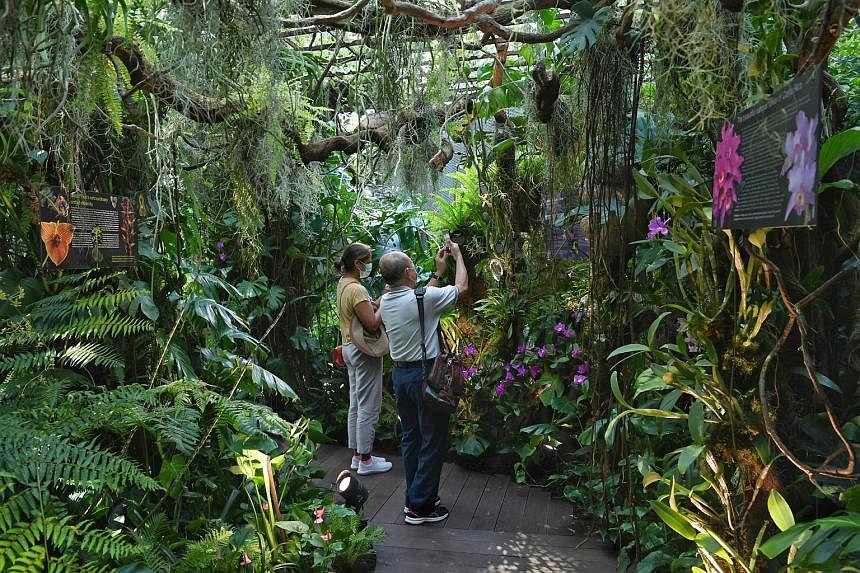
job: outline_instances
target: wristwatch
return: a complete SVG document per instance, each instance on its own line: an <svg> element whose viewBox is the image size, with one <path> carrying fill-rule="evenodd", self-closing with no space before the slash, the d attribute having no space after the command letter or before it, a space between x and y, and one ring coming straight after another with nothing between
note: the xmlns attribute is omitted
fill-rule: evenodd
<svg viewBox="0 0 860 573"><path fill-rule="evenodd" d="M430 276L430 280L432 280L434 279L438 281L441 281L441 276L434 272L429 275Z"/></svg>

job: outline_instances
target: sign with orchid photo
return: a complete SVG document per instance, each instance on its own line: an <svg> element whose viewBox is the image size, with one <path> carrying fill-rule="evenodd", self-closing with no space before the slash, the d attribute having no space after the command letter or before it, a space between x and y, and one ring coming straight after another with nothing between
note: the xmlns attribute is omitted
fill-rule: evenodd
<svg viewBox="0 0 860 573"><path fill-rule="evenodd" d="M816 190L820 124L821 74L817 68L812 73L799 77L788 86L723 124L717 143L713 185L713 223L715 228L746 228L808 226L815 225L817 220Z"/></svg>
<svg viewBox="0 0 860 573"><path fill-rule="evenodd" d="M70 193L59 187L48 187L39 192L40 233L45 249L46 261L50 261L55 267L66 269L78 269L133 266L137 259L136 214L132 198L92 193Z"/></svg>

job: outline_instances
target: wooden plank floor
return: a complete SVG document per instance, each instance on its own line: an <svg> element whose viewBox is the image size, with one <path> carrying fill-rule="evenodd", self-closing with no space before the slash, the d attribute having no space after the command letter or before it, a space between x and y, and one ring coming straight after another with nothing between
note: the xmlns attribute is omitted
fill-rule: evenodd
<svg viewBox="0 0 860 573"><path fill-rule="evenodd" d="M607 573L616 571L616 555L609 545L595 538L587 539L573 533L572 506L566 501L552 498L548 491L515 483L506 476L471 472L453 464L445 463L439 493L443 505L449 509L450 517L444 522L414 526L403 523L403 510L405 483L401 457L387 456L394 466L390 472L360 478L371 494L363 511L372 524L383 527L388 535L377 547L378 561L376 571L382 573L572 572ZM326 470L327 476L317 482L326 488L341 470L349 467L351 452L343 447L323 446L318 450L316 464Z"/></svg>

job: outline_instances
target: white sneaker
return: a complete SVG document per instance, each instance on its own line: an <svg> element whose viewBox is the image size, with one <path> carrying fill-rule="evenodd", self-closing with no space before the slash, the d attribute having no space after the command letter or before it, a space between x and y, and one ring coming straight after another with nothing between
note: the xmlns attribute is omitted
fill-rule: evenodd
<svg viewBox="0 0 860 573"><path fill-rule="evenodd" d="M374 474L383 473L390 471L392 467L392 463L387 461L382 458L374 457L372 456L370 462L360 461L357 473L360 476L370 475Z"/></svg>
<svg viewBox="0 0 860 573"><path fill-rule="evenodd" d="M359 469L359 465L361 460L361 456L353 456L350 467L350 469L355 470ZM381 457L371 456L371 459L377 461L386 462L387 460Z"/></svg>

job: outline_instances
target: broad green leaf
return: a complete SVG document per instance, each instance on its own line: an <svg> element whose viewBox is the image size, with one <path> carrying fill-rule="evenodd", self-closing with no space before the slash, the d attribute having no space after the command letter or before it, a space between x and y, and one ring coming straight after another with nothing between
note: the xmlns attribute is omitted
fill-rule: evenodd
<svg viewBox="0 0 860 573"><path fill-rule="evenodd" d="M685 256L688 254L688 250L685 246L673 241L667 240L663 241L663 247L674 253Z"/></svg>
<svg viewBox="0 0 860 573"><path fill-rule="evenodd" d="M860 483L849 488L842 493L841 498L846 505L846 510L855 512L860 511Z"/></svg>
<svg viewBox="0 0 860 573"><path fill-rule="evenodd" d="M643 194L648 198L657 198L658 195L656 190L652 184L647 179L645 174L638 170L634 170L632 173L637 186L642 194Z"/></svg>
<svg viewBox="0 0 860 573"><path fill-rule="evenodd" d="M643 478L642 483L644 489L652 483L662 480L662 476L656 472L652 470L647 473Z"/></svg>
<svg viewBox="0 0 860 573"><path fill-rule="evenodd" d="M860 150L860 126L856 126L832 136L822 146L819 155L819 168L818 175L819 179L825 175L832 167L836 163L841 159Z"/></svg>
<svg viewBox="0 0 860 573"><path fill-rule="evenodd" d="M770 559L774 558L782 553L792 545L800 540L803 534L813 526L813 523L802 523L788 529L772 537L760 546L760 552Z"/></svg>
<svg viewBox="0 0 860 573"><path fill-rule="evenodd" d="M279 528L287 531L293 533L305 533L309 531L309 526L301 521L277 521L273 524Z"/></svg>
<svg viewBox="0 0 860 573"><path fill-rule="evenodd" d="M140 295L139 297L140 307L145 316L154 322L158 320L160 313L158 308L150 295Z"/></svg>
<svg viewBox="0 0 860 573"><path fill-rule="evenodd" d="M835 382L825 375L819 372L814 372L818 383L838 392L842 393L841 389ZM798 367L794 367L789 372L800 375L808 379L808 375L805 369Z"/></svg>
<svg viewBox="0 0 860 573"><path fill-rule="evenodd" d="M654 338L657 330L660 324L665 318L671 314L670 312L664 312L656 318L649 327L648 331L647 336L648 347L653 349L654 345Z"/></svg>
<svg viewBox="0 0 860 573"><path fill-rule="evenodd" d="M669 387L662 377L662 376L650 369L646 369L637 376L635 384L636 392L635 390L634 398L644 392L655 390L664 389Z"/></svg>
<svg viewBox="0 0 860 573"><path fill-rule="evenodd" d="M611 420L607 426L604 438L607 446L611 447L614 443L614 436L615 428L624 416L631 414L636 414L644 416L671 419L685 419L689 416L685 414L656 409L634 409L625 410L625 411L617 415Z"/></svg>
<svg viewBox="0 0 860 573"><path fill-rule="evenodd" d="M704 441L704 405L700 400L696 400L690 407L688 422L690 432L693 439L696 444L702 444Z"/></svg>
<svg viewBox="0 0 860 573"><path fill-rule="evenodd" d="M694 540L696 536L696 532L687 518L677 511L672 509L667 505L659 501L653 500L649 502L652 509L667 525L683 537L689 540Z"/></svg>
<svg viewBox="0 0 860 573"><path fill-rule="evenodd" d="M586 19L593 17L594 13L594 8L592 4L589 0L581 0L572 6L571 10L579 15L581 18Z"/></svg>
<svg viewBox="0 0 860 573"><path fill-rule="evenodd" d="M632 409L632 407L624 398L620 390L616 371L612 371L610 378L610 382L611 390L614 396L618 402L626 408Z"/></svg>
<svg viewBox="0 0 860 573"><path fill-rule="evenodd" d="M719 557L727 561L731 561L731 558L716 539L710 534L702 531L701 533L697 534L695 540L698 546L708 553Z"/></svg>
<svg viewBox="0 0 860 573"><path fill-rule="evenodd" d="M678 461L678 468L681 474L685 474L690 465L697 459L704 449L704 446L692 444L682 449Z"/></svg>
<svg viewBox="0 0 860 573"><path fill-rule="evenodd" d="M820 184L818 188L818 194L826 190L831 188L842 189L852 189L856 184L855 182L849 179L842 179L834 182L824 183Z"/></svg>
<svg viewBox="0 0 860 573"><path fill-rule="evenodd" d="M795 525L794 517L790 507L778 491L774 489L770 491L767 504L770 515L777 527L784 532Z"/></svg>
<svg viewBox="0 0 860 573"><path fill-rule="evenodd" d="M528 434L539 435L546 435L551 434L557 431L558 429L555 425L551 424L542 423L528 426L520 429L520 432Z"/></svg>
<svg viewBox="0 0 860 573"><path fill-rule="evenodd" d="M761 250L763 250L765 245L767 233L771 229L767 228L759 228L749 234L749 241Z"/></svg>
<svg viewBox="0 0 860 573"><path fill-rule="evenodd" d="M606 358L611 358L619 355L633 352L637 352L646 351L650 350L648 346L641 344L634 343L632 344L628 344L615 349Z"/></svg>

